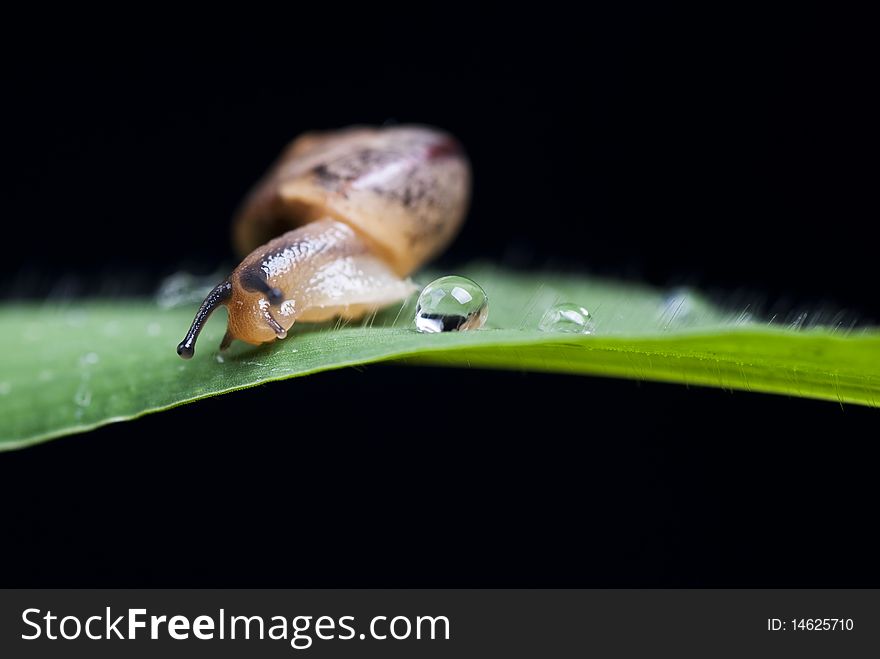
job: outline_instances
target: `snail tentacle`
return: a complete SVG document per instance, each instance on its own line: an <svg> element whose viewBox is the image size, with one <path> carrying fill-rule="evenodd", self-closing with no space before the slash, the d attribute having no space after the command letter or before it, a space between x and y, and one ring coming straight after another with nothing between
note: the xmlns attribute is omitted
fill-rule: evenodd
<svg viewBox="0 0 880 659"><path fill-rule="evenodd" d="M186 336L177 348L178 355L185 359L189 359L193 357L195 350L195 343L207 320L216 308L227 303L232 294L232 283L227 279L220 283L210 292L201 305Z"/></svg>

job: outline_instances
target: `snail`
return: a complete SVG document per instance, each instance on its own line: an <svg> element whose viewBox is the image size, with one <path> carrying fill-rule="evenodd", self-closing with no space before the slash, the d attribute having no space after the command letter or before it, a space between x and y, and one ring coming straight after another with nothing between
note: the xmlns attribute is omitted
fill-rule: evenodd
<svg viewBox="0 0 880 659"><path fill-rule="evenodd" d="M407 276L446 247L460 228L467 208L470 191L470 166L458 142L449 134L427 126L403 125L383 128L353 127L331 132L306 133L293 141L245 200L233 223L234 246L245 256L232 273L206 296L177 352L184 359L193 357L196 340L209 316L220 306L228 307L228 328L219 348L224 350L236 339L256 345L284 338L296 320L314 322L340 317L352 320L408 297L416 288Z"/></svg>

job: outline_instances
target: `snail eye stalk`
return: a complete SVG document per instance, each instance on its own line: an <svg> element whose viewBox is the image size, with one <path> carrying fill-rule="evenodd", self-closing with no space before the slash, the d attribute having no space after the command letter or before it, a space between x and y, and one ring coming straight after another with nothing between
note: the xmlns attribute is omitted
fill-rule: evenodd
<svg viewBox="0 0 880 659"><path fill-rule="evenodd" d="M177 348L178 355L185 359L189 359L193 357L195 350L195 343L206 321L217 307L226 304L231 296L232 286L229 280L224 280L210 292L201 305L186 336Z"/></svg>

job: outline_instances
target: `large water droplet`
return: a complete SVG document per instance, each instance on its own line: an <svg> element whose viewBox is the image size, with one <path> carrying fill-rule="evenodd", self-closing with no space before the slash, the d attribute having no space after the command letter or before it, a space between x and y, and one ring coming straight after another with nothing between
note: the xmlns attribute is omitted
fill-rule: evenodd
<svg viewBox="0 0 880 659"><path fill-rule="evenodd" d="M539 324L539 330L547 332L552 332L586 334L591 334L594 330L594 323L588 310L574 303L561 303L553 306L545 312Z"/></svg>
<svg viewBox="0 0 880 659"><path fill-rule="evenodd" d="M435 280L425 287L419 297L415 317L415 325L420 332L433 333L447 331L460 331L477 329L483 326L488 315L488 298L484 290L473 280L459 276L446 276Z"/></svg>

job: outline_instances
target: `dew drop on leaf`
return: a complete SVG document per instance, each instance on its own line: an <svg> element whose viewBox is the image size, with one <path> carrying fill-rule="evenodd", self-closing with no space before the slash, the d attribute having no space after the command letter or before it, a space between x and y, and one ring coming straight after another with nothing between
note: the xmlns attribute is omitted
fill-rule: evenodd
<svg viewBox="0 0 880 659"><path fill-rule="evenodd" d="M415 316L415 325L419 332L430 333L479 329L484 325L488 315L488 298L484 290L473 280L459 276L446 276L435 280L426 286L419 296Z"/></svg>
<svg viewBox="0 0 880 659"><path fill-rule="evenodd" d="M539 324L539 330L546 332L585 334L592 334L595 328L590 312L585 308L573 303L561 303L553 306L545 312Z"/></svg>

